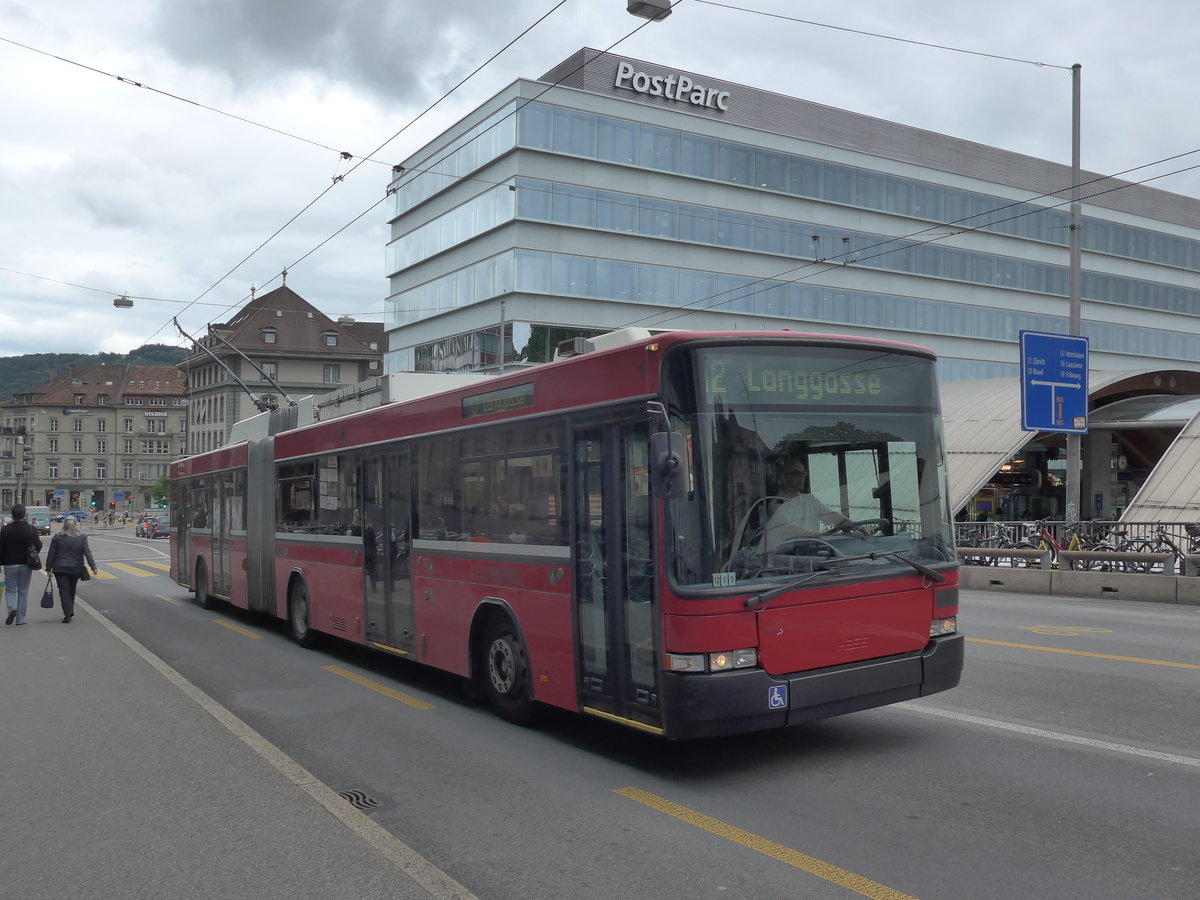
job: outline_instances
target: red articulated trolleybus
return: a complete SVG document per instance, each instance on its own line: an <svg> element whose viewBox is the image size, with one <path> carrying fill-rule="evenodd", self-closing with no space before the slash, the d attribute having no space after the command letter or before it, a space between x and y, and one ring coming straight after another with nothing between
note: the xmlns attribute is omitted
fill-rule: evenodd
<svg viewBox="0 0 1200 900"><path fill-rule="evenodd" d="M217 599L284 619L301 646L330 635L459 674L485 693L499 716L525 724L547 705L588 714L675 740L779 727L924 696L956 686L961 675L964 640L957 630L958 592L934 356L917 346L829 335L782 333L626 331L576 342L574 355L461 387L226 446L172 464L172 575L207 608Z"/></svg>

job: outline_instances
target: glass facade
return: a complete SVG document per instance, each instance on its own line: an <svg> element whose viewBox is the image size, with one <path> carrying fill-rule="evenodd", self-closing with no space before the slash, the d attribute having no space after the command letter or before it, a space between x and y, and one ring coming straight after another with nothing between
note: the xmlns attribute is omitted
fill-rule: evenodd
<svg viewBox="0 0 1200 900"><path fill-rule="evenodd" d="M511 149L515 146L516 123L514 114L518 102L513 101L479 123L457 139L414 165L400 176L388 189L388 217L393 219L450 186L462 178Z"/></svg>
<svg viewBox="0 0 1200 900"><path fill-rule="evenodd" d="M388 329L515 292L773 317L793 323L810 321L920 334L949 335L1014 343L1019 330L1065 331L1065 317L807 284L803 265L818 260L1057 297L1067 296L1067 266L949 247L933 240L942 228L911 240L626 193L522 177L484 190L460 206L392 240L386 251L387 274L392 275L513 220L524 220L770 254L801 262L785 278L767 279L530 250L509 250L389 297ZM752 146L534 102L513 101L397 178L389 190L389 213L395 218L501 155L519 147L664 172L993 233L1060 247L1067 245L1069 219L1065 211ZM1083 234L1085 250L1200 272L1200 242L1085 216ZM1200 289L1085 270L1081 290L1086 301L1200 316ZM1167 360L1200 361L1200 337L1182 332L1085 321L1084 330L1096 350ZM1012 375L1017 367L995 361L943 358L938 367L942 379ZM389 371L428 366L449 348L429 344L388 353ZM478 329L468 355L483 349ZM669 327L673 321L663 317L648 324Z"/></svg>
<svg viewBox="0 0 1200 900"><path fill-rule="evenodd" d="M389 275L516 218L725 247L801 259L818 260L1065 297L1068 293L1068 267L886 236L716 208L519 177L514 184L495 187L392 242L386 250ZM1200 314L1200 290L1094 272L1084 272L1081 295L1087 300L1195 315Z"/></svg>
<svg viewBox="0 0 1200 900"><path fill-rule="evenodd" d="M518 111L517 143L524 147L641 167L883 212L927 221L959 225L1066 247L1069 240L1069 216L1066 211L795 155L531 102ZM1091 217L1083 217L1083 249L1200 272L1200 242ZM1089 192L1086 185L1082 192L1085 203Z"/></svg>
<svg viewBox="0 0 1200 900"><path fill-rule="evenodd" d="M959 336L1015 343L1020 330L1067 333L1065 317L799 283L529 250L507 251L392 297L394 315L409 322L514 292L615 301L697 311L714 310L793 320L842 324L915 333ZM1107 323L1083 322L1083 334L1090 339L1092 350L1168 359L1200 361L1200 335ZM665 310L659 318L643 317L647 327L668 327L678 316Z"/></svg>

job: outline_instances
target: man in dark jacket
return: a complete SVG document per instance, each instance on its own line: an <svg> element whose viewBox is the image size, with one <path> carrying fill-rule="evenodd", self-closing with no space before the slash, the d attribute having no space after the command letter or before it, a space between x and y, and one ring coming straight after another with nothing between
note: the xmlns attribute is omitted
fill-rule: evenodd
<svg viewBox="0 0 1200 900"><path fill-rule="evenodd" d="M6 625L25 624L29 589L33 569L29 566L30 550L40 552L42 545L40 539L32 525L26 521L26 507L19 503L12 507L11 513L13 521L0 528L0 563L4 568L6 588L5 593L7 609Z"/></svg>

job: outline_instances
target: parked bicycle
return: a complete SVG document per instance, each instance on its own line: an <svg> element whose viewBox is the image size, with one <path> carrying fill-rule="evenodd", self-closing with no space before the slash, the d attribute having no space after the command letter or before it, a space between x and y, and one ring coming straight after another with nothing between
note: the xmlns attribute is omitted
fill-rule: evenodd
<svg viewBox="0 0 1200 900"><path fill-rule="evenodd" d="M1191 570L1188 564L1188 556L1200 553L1200 523L1186 523L1184 527L1187 537L1187 548L1182 547L1182 540L1172 533L1166 526L1160 525L1155 528L1153 538L1134 539L1126 542L1120 549L1129 552L1152 553L1169 553L1174 559L1174 570L1176 574L1185 574ZM1150 572L1161 564L1140 561L1127 564L1126 571Z"/></svg>
<svg viewBox="0 0 1200 900"><path fill-rule="evenodd" d="M1060 552L1065 551L1087 551L1112 552L1118 549L1111 538L1115 535L1122 535L1126 533L1113 528L1111 524L1094 520L1074 523L1065 526L1068 541L1065 545L1057 538L1046 520L1025 524L1026 538L1015 546L1024 549L1037 549L1051 552L1051 566L1060 567ZM1108 571L1114 564L1109 560L1098 559L1094 560L1072 560L1070 568L1078 570ZM1014 565L1038 565L1034 559L1013 560Z"/></svg>

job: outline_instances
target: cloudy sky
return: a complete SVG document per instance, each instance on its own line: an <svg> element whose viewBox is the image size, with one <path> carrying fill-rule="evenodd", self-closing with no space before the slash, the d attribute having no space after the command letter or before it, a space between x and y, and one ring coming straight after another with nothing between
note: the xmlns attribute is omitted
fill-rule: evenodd
<svg viewBox="0 0 1200 900"><path fill-rule="evenodd" d="M1200 149L1195 99L1200 67L1200 9L1174 0L1145 0L1138 5L1060 0L984 4L947 0L867 0L840 5L784 0L681 1L668 21L646 25L626 13L624 0L219 0L0 0L0 356L37 352L126 352L146 342L181 343L171 317L195 335L210 321L223 321L256 290L273 290L286 267L289 285L328 314L383 320L386 189L389 167L517 77L537 77L582 46L615 52L1066 163L1070 162L1070 65L1083 64L1083 168L1113 174ZM1149 182L1160 188L1200 198L1200 168ZM544 15L545 19L414 124L416 116ZM1133 181L1200 164L1199 153L1127 175ZM131 310L112 307L119 295L137 298Z"/></svg>

